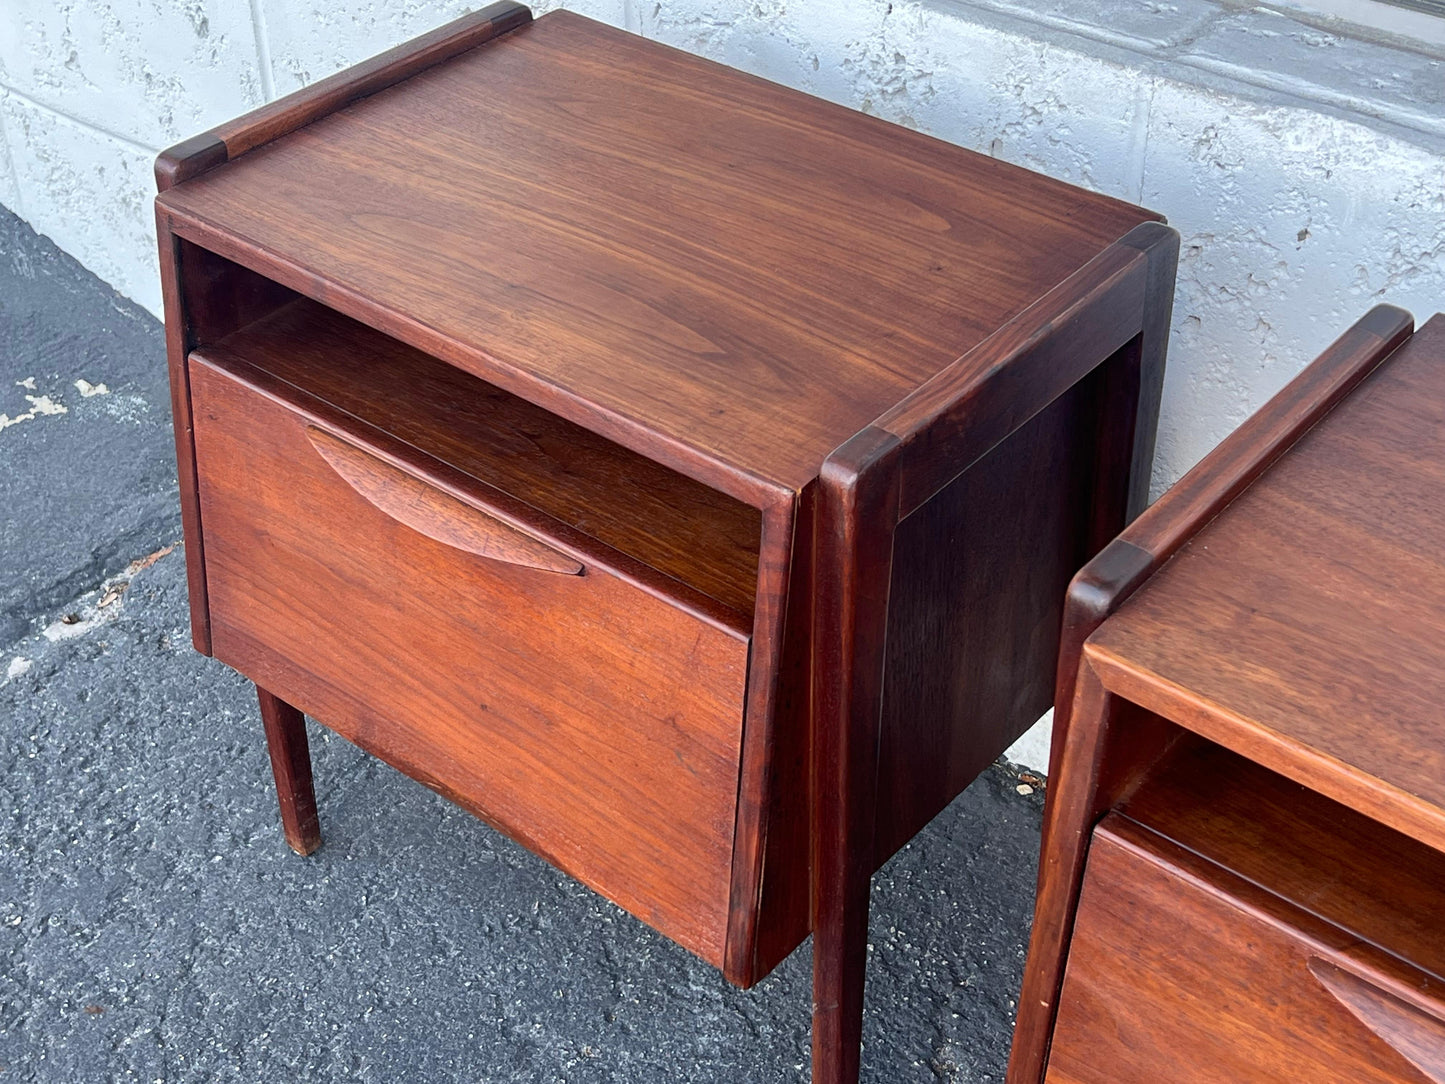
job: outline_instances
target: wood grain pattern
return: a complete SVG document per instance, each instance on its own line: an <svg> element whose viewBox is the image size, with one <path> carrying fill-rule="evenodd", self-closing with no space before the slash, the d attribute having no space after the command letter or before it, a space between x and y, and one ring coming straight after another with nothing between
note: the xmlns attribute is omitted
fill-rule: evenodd
<svg viewBox="0 0 1445 1084"><path fill-rule="evenodd" d="M1095 491L1125 495L1126 474L1095 478L1092 460L1100 429L1117 418L1100 419L1099 382L1086 379L1035 416L899 524L895 537L879 752L875 869L915 835L1051 705L1062 599L1070 578L1091 554L1086 550Z"/></svg>
<svg viewBox="0 0 1445 1084"><path fill-rule="evenodd" d="M1087 650L1111 688L1284 774L1291 774L1343 802L1445 849L1445 735L1435 722L1445 689L1439 646L1445 643L1445 351L1445 318L1436 317L1359 384L1354 393L1188 543L1091 640Z"/></svg>
<svg viewBox="0 0 1445 1084"><path fill-rule="evenodd" d="M799 559L799 549L812 547L811 514L792 498L764 510L754 632L751 648L735 838L725 974L736 986L749 987L781 958L766 963L761 948L764 926L786 926L792 916L785 911L766 914L763 894L772 846L774 872L780 882L802 885L793 892L807 897L806 863L777 874L778 845L786 846L790 835L806 835L806 800L799 802L794 826L775 817L774 798L780 788L806 791L806 772L784 762L807 736L806 699L799 710L794 671L786 664L788 621L798 621L798 613L810 614L811 562ZM788 950L806 935L806 920Z"/></svg>
<svg viewBox="0 0 1445 1084"><path fill-rule="evenodd" d="M1326 960L1315 958L1309 962L1310 973L1364 1024L1419 1071L1430 1084L1445 1084L1445 1004L1419 1006L1380 989L1365 977Z"/></svg>
<svg viewBox="0 0 1445 1084"><path fill-rule="evenodd" d="M307 426L336 430L436 487L511 520L486 488L453 478L402 445L346 428L344 417L298 395L290 402L197 354L191 363L214 653L287 701L495 824L716 966L723 964L748 645L746 634L680 607L663 593L642 591L617 554L577 533L531 530L587 565L586 576L562 576L463 555L383 515L334 474L307 437Z"/></svg>
<svg viewBox="0 0 1445 1084"><path fill-rule="evenodd" d="M1055 704L1071 704L1071 689L1083 643L1095 629L1204 525L1216 516L1339 403L1384 359L1411 336L1414 319L1404 310L1382 304L1356 323L1283 389L1122 531L1072 582L1066 607Z"/></svg>
<svg viewBox="0 0 1445 1084"><path fill-rule="evenodd" d="M1113 804L1120 812L1172 842L1273 893L1284 896L1317 917L1434 975L1445 977L1445 941L1439 924L1445 895L1445 857L1424 844L1342 806L1314 790L1193 735L1186 736L1131 795Z"/></svg>
<svg viewBox="0 0 1445 1084"><path fill-rule="evenodd" d="M530 24L525 7L499 4L173 149L158 162L173 382L198 644L554 860L749 985L815 930L816 1081L849 1084L857 1077L869 877L878 860L952 797L1046 703L1062 582L1136 508L1151 458L1178 236L1148 213L559 11Z"/></svg>
<svg viewBox="0 0 1445 1084"><path fill-rule="evenodd" d="M1130 444L1127 473L1129 484L1124 520L1130 523L1148 507L1161 399L1165 375L1165 362L1170 332L1180 243L1177 231L1161 229L1162 223L1144 223L1122 238L1118 244L1139 249L1146 257L1142 326L1138 342L1138 369L1129 385L1115 387L1113 394L1123 396L1134 403L1135 417L1128 427Z"/></svg>
<svg viewBox="0 0 1445 1084"><path fill-rule="evenodd" d="M1022 423L962 472L942 458L964 444L924 438L915 446L941 458L937 476L955 479L900 522L892 539L894 573L889 595L882 719L877 750L875 809L871 814L875 868L953 798L1047 706L1053 680L1060 600L1069 577L1091 552L1092 541L1121 527L1136 482L1131 475L1139 411L1153 410L1144 383L1139 312L1130 311L1113 335L1084 334L1084 311L1105 322L1118 316L1119 297L1147 310L1159 298L1139 291L1146 265L1133 248L1115 261L1096 261L1061 294L1081 315L1059 324L1022 354L1012 347L1002 353L998 367L1039 365L1041 356L1058 362L1048 379L1012 383L1014 400L1002 413ZM798 876L809 858L794 829L802 798L795 769L802 761L806 731L786 714L794 696L782 699L785 715L773 723L780 745L763 843L765 875L753 980L779 961L806 933ZM943 395L931 404L942 424L959 433L958 402ZM1172 253L1176 236L1164 227L1145 232L1153 248ZM1088 350L1124 340L1112 357L1094 357ZM979 432L997 434L995 418L979 414ZM1121 294L1112 269L1124 268L1128 286ZM807 660L805 641L788 657ZM925 435L930 424L920 415L914 422ZM1058 381L1074 382L1057 396ZM798 680L785 675L783 689Z"/></svg>
<svg viewBox="0 0 1445 1084"><path fill-rule="evenodd" d="M1061 716L1082 721L1055 732L1040 859L1038 892L1007 1077L1009 1084L1034 1083L1043 1079L1080 889L1094 825L1103 814L1134 791L1180 738L1177 727L1109 692L1085 661L1071 686L1073 701L1065 708L1055 705L1055 726Z"/></svg>
<svg viewBox="0 0 1445 1084"><path fill-rule="evenodd" d="M1413 322L1409 314L1387 305L1371 311L1099 553L1072 581L1065 604L1056 693L1055 733L1035 917L1008 1077L1010 1084L1035 1084L1042 1079L1091 826L1098 817L1140 781L1172 740L1171 725L1104 688L1092 662L1083 655L1085 641L1197 532L1224 510L1410 337Z"/></svg>
<svg viewBox="0 0 1445 1084"><path fill-rule="evenodd" d="M1360 978L1383 999L1423 1006L1435 1020L1445 1015L1445 983L1315 917L1286 898L1262 889L1116 814L1101 822L1092 848L1047 1076L1049 1084L1145 1084L1167 1079L1178 1084L1282 1084L1287 1081L1425 1084L1431 1080L1396 1045L1411 1049L1420 1008L1398 1028L1368 1026L1317 979L1321 963ZM1387 872L1408 880L1414 870ZM1371 931L1388 943L1389 929Z"/></svg>
<svg viewBox="0 0 1445 1084"><path fill-rule="evenodd" d="M756 505L808 484L830 452L1148 217L1147 213L561 12L555 12L288 135L160 196L182 235L540 405Z"/></svg>
<svg viewBox="0 0 1445 1084"><path fill-rule="evenodd" d="M717 599L747 619L753 614L757 593L761 524L759 511L711 490L447 365L308 300L282 307L213 345L212 355L238 358L439 459Z"/></svg>
<svg viewBox="0 0 1445 1084"><path fill-rule="evenodd" d="M757 786L763 806L760 818L760 865L747 883L748 898L758 901L753 938L747 947L753 956L747 982L756 982L784 960L812 930L811 785L812 691L815 539L817 485L805 489L798 499L791 557L790 590L788 594L771 733L767 775L749 774L746 757L743 791Z"/></svg>
<svg viewBox="0 0 1445 1084"><path fill-rule="evenodd" d="M877 769L894 534L900 510L899 439L886 431L870 427L829 457L819 481L815 566L813 694L815 709L811 752L814 976L812 1066L814 1084L852 1084L859 1074L871 875L873 870Z"/></svg>
<svg viewBox="0 0 1445 1084"><path fill-rule="evenodd" d="M193 342L191 309L195 302L189 297L181 269L186 245L171 232L168 216L157 209L157 230L163 303L166 316L165 331L170 399L177 464L178 484L187 572L192 644L203 655L211 655L208 595L205 577L187 357Z"/></svg>
<svg viewBox="0 0 1445 1084"><path fill-rule="evenodd" d="M315 449L351 488L384 514L415 531L448 546L476 556L539 570L568 575L581 575L585 569L581 562L463 502L459 501L324 430L308 427L306 435Z"/></svg>
<svg viewBox="0 0 1445 1084"><path fill-rule="evenodd" d="M165 325L167 360L186 558L193 645L203 654L210 654L209 617L193 438L187 357L197 344L222 338L295 297L289 289L175 236L169 214L157 206L160 275L166 318Z"/></svg>
<svg viewBox="0 0 1445 1084"><path fill-rule="evenodd" d="M928 381L878 419L879 426L897 435L904 445L902 511L905 516L1141 332L1150 282L1148 255L1139 248L1147 242L1177 250L1177 233L1161 223L1147 223L1130 232L1134 242L1113 244L950 367Z"/></svg>
<svg viewBox="0 0 1445 1084"><path fill-rule="evenodd" d="M257 686L257 695L276 787L284 837L291 848L302 856L312 854L322 844L312 778L304 716L296 709L268 691Z"/></svg>
<svg viewBox="0 0 1445 1084"><path fill-rule="evenodd" d="M318 119L492 39L531 20L530 10L522 5L504 0L463 16L447 24L267 104L243 116L185 140L162 152L156 159L155 173L158 190L163 192Z"/></svg>

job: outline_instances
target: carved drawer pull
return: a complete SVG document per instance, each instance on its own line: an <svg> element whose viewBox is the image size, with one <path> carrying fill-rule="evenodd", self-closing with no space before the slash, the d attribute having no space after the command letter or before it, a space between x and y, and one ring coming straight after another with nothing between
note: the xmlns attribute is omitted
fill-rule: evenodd
<svg viewBox="0 0 1445 1084"><path fill-rule="evenodd" d="M1445 1084L1445 1019L1437 1013L1423 1009L1379 988L1361 976L1318 957L1312 957L1308 965L1311 972L1322 985L1361 1022L1416 1068L1433 1084Z"/></svg>
<svg viewBox="0 0 1445 1084"><path fill-rule="evenodd" d="M378 510L415 531L450 547L493 560L565 575L582 575L584 565L533 537L445 493L337 437L315 427L307 427L307 435L318 452L344 481Z"/></svg>

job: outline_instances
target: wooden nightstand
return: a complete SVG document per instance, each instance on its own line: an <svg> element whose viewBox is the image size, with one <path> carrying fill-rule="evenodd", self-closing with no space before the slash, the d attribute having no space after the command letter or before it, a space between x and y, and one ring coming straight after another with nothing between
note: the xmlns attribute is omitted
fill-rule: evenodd
<svg viewBox="0 0 1445 1084"><path fill-rule="evenodd" d="M1382 306L1367 316L1084 568L1070 590L1057 720L1039 897L1009 1078L1012 1084L1144 1084L1445 1081L1445 563L1445 317L1437 316L1412 336L1409 314Z"/></svg>
<svg viewBox="0 0 1445 1084"><path fill-rule="evenodd" d="M473 811L747 986L816 931L815 1079L840 1082L856 1076L869 876L1049 705L1062 594L1070 576L1143 505L1152 450L1178 239L1155 216L570 15L498 5L166 152L158 163L158 218L196 644L258 683L289 842L304 853L319 843L301 710Z"/></svg>

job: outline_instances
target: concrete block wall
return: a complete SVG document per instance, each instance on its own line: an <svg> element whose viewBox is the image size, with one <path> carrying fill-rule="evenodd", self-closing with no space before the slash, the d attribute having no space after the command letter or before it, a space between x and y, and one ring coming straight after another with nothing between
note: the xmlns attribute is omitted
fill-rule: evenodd
<svg viewBox="0 0 1445 1084"><path fill-rule="evenodd" d="M1445 66L1437 44L1372 35L1297 12L1200 0L1077 0L1066 7L1035 0L650 0L542 0L533 10L562 6L931 134L1162 211L1184 236L1154 492L1176 479L1370 305L1387 300L1424 316L1445 307ZM151 158L164 146L480 5L476 0L8 0L0 10L0 200L129 297L160 314L151 211ZM1044 763L1043 732L1015 754L1030 765Z"/></svg>

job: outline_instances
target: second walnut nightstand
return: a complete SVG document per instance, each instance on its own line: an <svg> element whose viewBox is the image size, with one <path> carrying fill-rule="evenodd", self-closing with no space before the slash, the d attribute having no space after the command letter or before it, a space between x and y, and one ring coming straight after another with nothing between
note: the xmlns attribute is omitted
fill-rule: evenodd
<svg viewBox="0 0 1445 1084"><path fill-rule="evenodd" d="M1063 591L1071 575L1143 505L1151 459L1178 238L1153 215L561 12L532 22L525 8L500 4L167 152L159 162L158 218L196 644L258 683L289 841L304 852L319 843L301 710L462 804L747 986L815 932L815 1080L856 1078L870 875L1049 706Z"/></svg>
<svg viewBox="0 0 1445 1084"><path fill-rule="evenodd" d="M1070 590L1039 892L1008 1080L1013 1084L1327 1084L1436 1084L1445 1075L1445 615L1445 315L1415 330L1409 313L1383 304L1370 312L1185 476L1080 572Z"/></svg>

